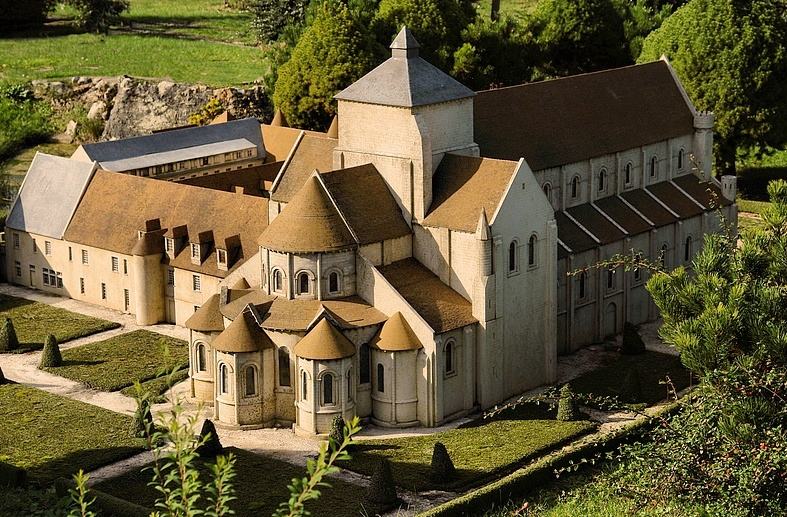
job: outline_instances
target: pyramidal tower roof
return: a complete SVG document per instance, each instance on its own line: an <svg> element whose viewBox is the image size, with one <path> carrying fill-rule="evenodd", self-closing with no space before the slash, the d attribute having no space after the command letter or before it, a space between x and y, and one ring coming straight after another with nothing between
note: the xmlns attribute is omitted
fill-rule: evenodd
<svg viewBox="0 0 787 517"><path fill-rule="evenodd" d="M316 175L312 175L292 200L261 234L258 243L265 248L286 253L332 252L354 247L356 243L349 229L329 197Z"/></svg>
<svg viewBox="0 0 787 517"><path fill-rule="evenodd" d="M401 107L413 107L439 103L468 98L474 96L474 92L418 56L420 46L406 25L401 30L391 45L392 57L335 96L336 99L365 103Z"/></svg>
<svg viewBox="0 0 787 517"><path fill-rule="evenodd" d="M340 359L354 355L356 351L355 347L334 325L329 322L327 318L323 318L295 345L294 350L296 356L306 359L313 360L335 360Z"/></svg>
<svg viewBox="0 0 787 517"><path fill-rule="evenodd" d="M397 312L387 320L370 342L369 345L384 351L401 351L416 350L424 347L400 312Z"/></svg>

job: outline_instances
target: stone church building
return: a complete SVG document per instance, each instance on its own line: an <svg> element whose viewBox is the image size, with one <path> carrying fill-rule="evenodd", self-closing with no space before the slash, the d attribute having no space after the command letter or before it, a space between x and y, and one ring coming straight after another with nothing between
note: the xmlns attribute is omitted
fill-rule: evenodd
<svg viewBox="0 0 787 517"><path fill-rule="evenodd" d="M365 418L382 427L435 426L556 380L556 357L622 331L624 322L642 323L658 316L644 286L648 272L590 268L572 276L566 275L619 253L635 253L670 268L689 265L705 234L720 229L712 195L729 222L736 223L735 178L703 179L694 169L711 170L713 115L696 111L667 60L579 76L475 93L419 57L418 44L405 27L391 45L391 58L337 95L338 119L327 134L294 130L279 123L260 127L261 140L237 131L224 142L172 131L120 146L141 156L87 146L70 159L37 155L7 220L6 271L10 281L134 313L141 324L169 321L189 327L191 396L212 406L219 424L244 428L293 424L300 433L326 433L334 416ZM182 161L189 176L218 163L248 160L187 184L176 177ZM105 163L123 165L108 173ZM219 123L209 133L222 134Z"/></svg>

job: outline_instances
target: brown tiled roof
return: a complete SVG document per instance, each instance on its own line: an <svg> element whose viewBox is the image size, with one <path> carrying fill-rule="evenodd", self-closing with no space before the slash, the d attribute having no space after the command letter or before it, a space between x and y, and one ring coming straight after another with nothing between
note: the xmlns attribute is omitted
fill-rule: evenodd
<svg viewBox="0 0 787 517"><path fill-rule="evenodd" d="M673 179L674 183L689 194L692 198L701 203L707 209L711 209L711 200L715 198L715 202L723 206L731 205L733 201L724 197L718 186L711 182L703 179L693 174L689 174ZM713 197L709 191L713 191Z"/></svg>
<svg viewBox="0 0 787 517"><path fill-rule="evenodd" d="M428 214L422 223L426 226L443 227L466 232L475 232L480 212L483 207L490 218L494 215L517 167L518 162L445 154L433 177L433 200Z"/></svg>
<svg viewBox="0 0 787 517"><path fill-rule="evenodd" d="M581 225L592 233L599 240L601 244L607 244L624 238L625 234L588 203L586 203L575 207L569 208L566 212L572 217Z"/></svg>
<svg viewBox="0 0 787 517"><path fill-rule="evenodd" d="M637 189L621 194L621 197L630 204L658 227L674 223L679 219L660 204L643 189Z"/></svg>
<svg viewBox="0 0 787 517"><path fill-rule="evenodd" d="M288 203L297 194L311 174L316 169L322 172L333 170L333 152L339 140L311 134L306 134L299 143L290 161L286 163L280 173L281 177L271 195L271 200Z"/></svg>
<svg viewBox="0 0 787 517"><path fill-rule="evenodd" d="M639 65L530 84L479 92L474 101L474 118L475 140L479 145L482 156L513 160L524 157L534 171L584 160L592 157L638 147L670 138L693 133L693 113L682 94L666 62L658 61Z"/></svg>
<svg viewBox="0 0 787 517"><path fill-rule="evenodd" d="M185 326L190 329L202 332L224 331L224 322L223 317L219 309L219 293L213 295L191 316L185 321Z"/></svg>
<svg viewBox="0 0 787 517"><path fill-rule="evenodd" d="M267 329L293 331L305 331L317 316L326 309L332 314L342 329L350 329L380 324L387 319L385 315L359 297L354 296L331 300L289 300L282 298L277 298L265 309L259 309L259 313L262 314L262 326Z"/></svg>
<svg viewBox="0 0 787 517"><path fill-rule="evenodd" d="M231 290L243 290L251 288L248 282L245 277L241 277L231 288Z"/></svg>
<svg viewBox="0 0 787 517"><path fill-rule="evenodd" d="M356 349L352 342L330 323L327 318L322 318L295 346L293 350L296 356L306 359L313 360L336 360L355 355Z"/></svg>
<svg viewBox="0 0 787 517"><path fill-rule="evenodd" d="M267 249L291 253L332 252L356 247L356 241L316 175L308 179L299 192L259 237L258 243Z"/></svg>
<svg viewBox="0 0 787 517"><path fill-rule="evenodd" d="M369 164L326 173L321 176L324 183L339 210L344 217L359 244L366 244L404 236L412 232L404 219L400 208L375 166Z"/></svg>
<svg viewBox="0 0 787 517"><path fill-rule="evenodd" d="M283 162L271 163L224 172L180 180L174 180L178 183L228 192L235 192L235 187L242 187L244 195L263 196L263 181L274 182Z"/></svg>
<svg viewBox="0 0 787 517"><path fill-rule="evenodd" d="M647 187L647 190L653 194L673 211L683 218L694 216L705 211L690 198L681 192L675 185L668 181L664 181Z"/></svg>
<svg viewBox="0 0 787 517"><path fill-rule="evenodd" d="M230 319L236 318L240 311L249 304L255 305L258 309L258 314L264 314L265 310L260 310L259 306L272 302L277 297L266 294L262 289L250 289L242 290L230 289L227 294L227 299L220 309L221 313L226 317Z"/></svg>
<svg viewBox="0 0 787 517"><path fill-rule="evenodd" d="M264 198L228 193L112 172L97 171L87 189L64 236L66 241L130 255L137 242L137 232L144 229L146 221L158 218L163 230L186 224L189 241L196 241L199 234L212 231L215 241L201 265L191 265L189 246L185 246L174 259L166 262L175 267L223 278L237 266L257 252L256 240L267 226L268 200ZM214 246L224 246L227 239L237 236L241 248L230 252L230 271L218 270Z"/></svg>
<svg viewBox="0 0 787 517"><path fill-rule="evenodd" d="M637 234L642 232L649 231L652 227L650 224L627 205L618 196L611 196L596 200L595 205L627 231L631 235Z"/></svg>
<svg viewBox="0 0 787 517"><path fill-rule="evenodd" d="M424 347L400 312L395 312L383 325L369 343L370 346L385 351L403 351L416 350Z"/></svg>
<svg viewBox="0 0 787 517"><path fill-rule="evenodd" d="M263 139L267 154L266 161L284 161L287 157L295 144L301 132L300 130L287 127L262 124L261 128Z"/></svg>
<svg viewBox="0 0 787 517"><path fill-rule="evenodd" d="M596 247L597 243L583 230L571 220L562 212L556 212L555 216L558 228L558 238L574 253L585 251Z"/></svg>
<svg viewBox="0 0 787 517"><path fill-rule="evenodd" d="M272 341L257 323L252 313L250 308L241 313L212 343L213 348L219 351L232 353L253 352L275 347Z"/></svg>
<svg viewBox="0 0 787 517"><path fill-rule="evenodd" d="M437 333L442 333L477 322L473 316L471 303L444 283L423 265L413 258L408 258L377 268L391 284L413 308L431 327Z"/></svg>

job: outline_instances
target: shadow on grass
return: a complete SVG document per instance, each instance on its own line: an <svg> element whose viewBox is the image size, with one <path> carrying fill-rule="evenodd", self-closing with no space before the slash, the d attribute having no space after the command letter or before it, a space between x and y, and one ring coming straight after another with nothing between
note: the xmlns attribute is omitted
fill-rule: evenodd
<svg viewBox="0 0 787 517"><path fill-rule="evenodd" d="M31 484L41 486L48 486L58 477L70 478L81 469L87 472L127 458L144 451L145 450L141 447L115 447L103 449L94 449L75 452L59 458L53 458L27 470L28 479Z"/></svg>

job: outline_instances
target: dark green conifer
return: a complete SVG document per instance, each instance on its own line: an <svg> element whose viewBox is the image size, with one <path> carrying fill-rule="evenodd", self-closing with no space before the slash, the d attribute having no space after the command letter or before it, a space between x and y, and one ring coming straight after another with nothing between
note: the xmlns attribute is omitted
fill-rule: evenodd
<svg viewBox="0 0 787 517"><path fill-rule="evenodd" d="M6 317L4 322L0 331L0 352L14 350L19 347L19 342L16 335L12 320Z"/></svg>
<svg viewBox="0 0 787 517"><path fill-rule="evenodd" d="M195 451L204 459L209 458L214 458L223 453L223 447L220 442L214 423L210 419L206 419L203 424L200 434L200 441L203 442Z"/></svg>
<svg viewBox="0 0 787 517"><path fill-rule="evenodd" d="M331 442L335 443L337 448L343 442L344 438L344 428L345 424L344 420L341 415L335 415L332 421L330 430L329 434L329 438Z"/></svg>
<svg viewBox="0 0 787 517"><path fill-rule="evenodd" d="M62 366L62 359L57 340L54 335L50 334L45 338L44 346L40 363L38 368L54 367Z"/></svg>
<svg viewBox="0 0 787 517"><path fill-rule="evenodd" d="M436 442L434 446L429 475L430 480L434 483L440 485L448 483L454 479L456 474L456 469L444 444L440 442Z"/></svg>
<svg viewBox="0 0 787 517"><path fill-rule="evenodd" d="M575 421L579 419L580 415L579 409L576 400L569 384L565 384L560 391L560 398L558 404L558 409L556 419L560 421Z"/></svg>
<svg viewBox="0 0 787 517"><path fill-rule="evenodd" d="M646 349L645 345L636 327L629 322L625 322L622 340L622 345L619 352L624 355L635 355L645 353Z"/></svg>
<svg viewBox="0 0 787 517"><path fill-rule="evenodd" d="M388 460L383 458L380 462L372 475L365 499L367 503L375 513L382 513L394 507L398 504L398 496Z"/></svg>

